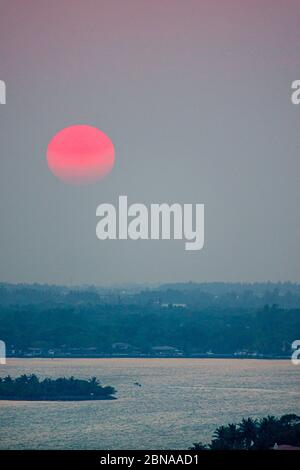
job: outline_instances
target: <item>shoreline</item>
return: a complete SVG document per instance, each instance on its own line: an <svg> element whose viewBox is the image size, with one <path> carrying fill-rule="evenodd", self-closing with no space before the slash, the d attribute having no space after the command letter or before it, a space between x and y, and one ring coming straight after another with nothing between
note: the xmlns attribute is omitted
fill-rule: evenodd
<svg viewBox="0 0 300 470"><path fill-rule="evenodd" d="M37 397L39 398L33 397L19 397L15 396L9 397L0 396L0 401L19 401L28 402L37 401L35 402L42 401L54 402L61 401L106 401L117 400L117 398L115 397L105 397L107 398L99 397L93 397L85 396L81 397L71 396L63 397L59 396L51 397Z"/></svg>
<svg viewBox="0 0 300 470"><path fill-rule="evenodd" d="M260 355L256 356L250 355L235 355L219 354L207 355L205 354L189 355L124 355L126 354L106 355L101 354L98 355L89 355L85 356L81 355L59 355L55 356L51 355L21 356L7 356L6 359L74 359L233 359L272 360L291 360L291 356L276 356Z"/></svg>

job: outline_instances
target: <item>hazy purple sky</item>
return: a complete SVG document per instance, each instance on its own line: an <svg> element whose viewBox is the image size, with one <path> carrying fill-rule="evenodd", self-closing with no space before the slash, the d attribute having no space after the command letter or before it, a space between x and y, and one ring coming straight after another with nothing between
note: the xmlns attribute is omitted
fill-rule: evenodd
<svg viewBox="0 0 300 470"><path fill-rule="evenodd" d="M0 78L7 83L7 105L0 105L0 131L1 153L0 166L1 227L0 236L0 280L17 282L92 283L227 280L247 281L256 280L300 280L299 246L300 232L299 198L300 194L300 108L291 104L291 81L300 78L300 4L298 0L148 0L0 0ZM205 203L205 248L198 252L186 252L182 241L98 241L95 234L97 205L103 202L116 203L120 194L127 194L130 202L154 203L158 202ZM116 147L116 166L105 180L92 186L78 187L63 184L48 171L45 155L48 142L57 131L70 124L95 125L109 135Z"/></svg>

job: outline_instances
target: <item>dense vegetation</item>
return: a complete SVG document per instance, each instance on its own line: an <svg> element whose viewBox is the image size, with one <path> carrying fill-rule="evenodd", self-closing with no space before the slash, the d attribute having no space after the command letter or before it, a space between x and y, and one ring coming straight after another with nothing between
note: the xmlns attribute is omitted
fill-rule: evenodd
<svg viewBox="0 0 300 470"><path fill-rule="evenodd" d="M114 388L109 386L102 387L95 376L88 380L76 379L74 377L53 379L47 378L40 380L35 374L30 375L23 375L14 379L10 375L0 379L0 399L29 400L88 400L111 399L116 392Z"/></svg>
<svg viewBox="0 0 300 470"><path fill-rule="evenodd" d="M136 350L146 353L151 352L151 347L167 345L177 348L187 354L212 352L222 354L230 354L243 350L269 355L290 355L290 347L293 340L300 338L300 310L285 310L273 307L255 311L225 309L221 310L210 309L199 311L175 308L159 308L116 305L117 306L97 306L84 305L77 307L42 307L35 306L3 308L0 313L0 338L6 342L8 353L11 346L17 351L35 347L45 349L51 348L64 350L74 348L93 348L97 351L105 353L113 352L115 343L128 343L128 352Z"/></svg>
<svg viewBox="0 0 300 470"><path fill-rule="evenodd" d="M0 285L0 339L6 342L8 355L13 348L16 355L23 353L30 348L40 348L44 353L51 349L56 350L55 354L74 353L75 349L81 354L86 350L93 349L94 353L101 354L117 353L119 345L129 354L151 354L154 347L169 346L175 348L186 355L201 354L210 351L216 354L232 354L241 351L272 356L291 355L291 342L300 338L300 286L292 284L273 285L269 284L256 284L252 285L215 283L200 285L190 283L143 290L133 289L107 290L92 288L71 289L55 286Z"/></svg>
<svg viewBox="0 0 300 470"><path fill-rule="evenodd" d="M169 303L184 303L193 309L204 309L209 307L220 308L234 308L259 309L266 305L271 305L275 304L285 309L300 308L300 284L290 283L227 283L219 282L198 284L189 282L185 283L167 284L156 287L151 287L135 285L120 287L107 288L91 286L83 286L73 287L37 284L16 284L0 283L0 305L4 306L11 305L39 305L44 304L72 306L84 303L89 303L94 305L103 304L143 305L156 302Z"/></svg>
<svg viewBox="0 0 300 470"><path fill-rule="evenodd" d="M217 428L213 435L211 443L207 445L200 443L195 443L191 449L196 450L265 450L273 448L275 444L280 445L291 445L296 447L300 446L300 416L293 414L288 415L283 415L280 419L272 416L256 420L250 418L244 419L239 424L231 424Z"/></svg>

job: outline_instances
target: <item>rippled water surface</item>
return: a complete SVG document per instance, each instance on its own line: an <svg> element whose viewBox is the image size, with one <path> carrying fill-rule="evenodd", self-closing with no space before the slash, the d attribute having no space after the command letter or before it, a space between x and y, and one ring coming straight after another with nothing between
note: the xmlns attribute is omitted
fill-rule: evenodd
<svg viewBox="0 0 300 470"><path fill-rule="evenodd" d="M0 376L35 373L44 377L74 376L79 378L98 377L104 385L113 385L118 391L116 401L75 402L22 402L0 401L0 448L5 449L169 449L186 448L196 441L209 441L212 433L216 426L250 416L257 417L270 414L279 415L292 412L300 413L300 368L288 361L209 359L9 359L7 366L0 366ZM137 387L133 382L140 382L143 387Z"/></svg>

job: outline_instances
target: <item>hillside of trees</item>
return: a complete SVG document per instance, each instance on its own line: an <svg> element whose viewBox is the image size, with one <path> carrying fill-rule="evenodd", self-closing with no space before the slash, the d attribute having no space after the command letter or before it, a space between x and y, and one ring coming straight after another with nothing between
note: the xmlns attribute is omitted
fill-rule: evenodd
<svg viewBox="0 0 300 470"><path fill-rule="evenodd" d="M251 293L247 284L242 290L241 285L206 285L207 292L202 285L185 284L172 290L167 287L136 291L131 289L119 291L100 291L85 289L72 290L60 287L32 286L2 286L2 302L0 294L0 339L6 342L8 354L17 355L34 348L39 348L42 352L54 350L56 355L81 349L91 350L95 354L151 354L161 347L180 354L193 355L209 353L230 355L241 352L269 356L291 356L291 342L300 338L300 301L296 302L299 288L295 285L289 285L281 290L277 287L271 286L270 290L264 290L267 285L252 286ZM289 307L287 299L297 306ZM45 301L36 301L41 297Z"/></svg>
<svg viewBox="0 0 300 470"><path fill-rule="evenodd" d="M222 282L206 283L196 283L189 282L185 283L167 284L154 287L139 285L103 287L89 286L80 286L74 287L39 284L18 284L0 283L0 306L17 305L56 305L75 306L82 303L88 303L93 305L106 304L140 305L160 303L182 303L193 309L213 307L218 308L241 308L258 309L266 305L271 305L275 304L285 309L300 308L300 284L290 283L226 283Z"/></svg>

